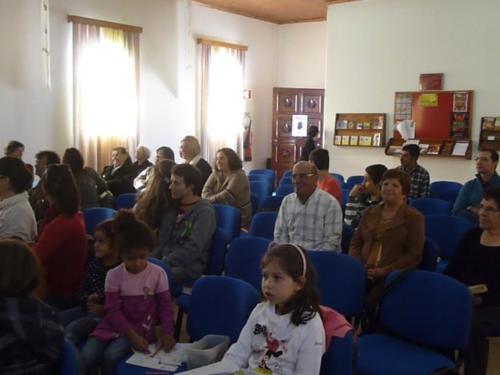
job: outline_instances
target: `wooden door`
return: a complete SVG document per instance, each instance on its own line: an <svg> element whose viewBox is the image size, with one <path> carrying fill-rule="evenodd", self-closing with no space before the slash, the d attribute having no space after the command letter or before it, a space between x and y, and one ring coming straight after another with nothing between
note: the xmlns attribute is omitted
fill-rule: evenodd
<svg viewBox="0 0 500 375"><path fill-rule="evenodd" d="M317 126L319 130L319 136L316 138L317 144L322 145L323 123L324 89L288 88L273 88L273 93L272 158L272 169L276 171L279 180L285 171L291 169L296 162L300 160L303 146L307 138L306 136L293 136L292 131L293 115L307 115L307 128L313 125Z"/></svg>

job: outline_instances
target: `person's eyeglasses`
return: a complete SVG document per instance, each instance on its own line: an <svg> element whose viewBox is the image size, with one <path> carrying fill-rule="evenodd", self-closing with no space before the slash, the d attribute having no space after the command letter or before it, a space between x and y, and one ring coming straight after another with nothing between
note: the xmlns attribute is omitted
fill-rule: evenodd
<svg viewBox="0 0 500 375"><path fill-rule="evenodd" d="M479 210L483 210L481 211L488 214L491 214L499 212L499 210L495 208L491 207L486 207L482 205L480 205L479 208Z"/></svg>
<svg viewBox="0 0 500 375"><path fill-rule="evenodd" d="M300 173L296 174L292 174L292 179L304 179L308 177L311 177L317 175L314 173Z"/></svg>

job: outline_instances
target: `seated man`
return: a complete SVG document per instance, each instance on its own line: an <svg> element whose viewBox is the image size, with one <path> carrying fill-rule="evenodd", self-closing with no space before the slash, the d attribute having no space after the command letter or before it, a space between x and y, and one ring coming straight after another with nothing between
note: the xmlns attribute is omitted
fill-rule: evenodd
<svg viewBox="0 0 500 375"><path fill-rule="evenodd" d="M309 250L331 250L340 251L340 247L342 231L342 211L339 202L329 194L317 188L318 172L316 167L308 162L300 161L293 166L292 175L295 192L286 196L281 205L275 227L274 234L274 241L278 243L293 243L301 246Z"/></svg>
<svg viewBox="0 0 500 375"><path fill-rule="evenodd" d="M400 158L401 165L400 170L410 175L411 179L411 184L410 191L407 197L408 200L419 198L426 198L430 197L430 179L428 171L422 167L417 163L420 153L420 149L418 145L412 144L403 146Z"/></svg>
<svg viewBox="0 0 500 375"><path fill-rule="evenodd" d="M486 189L490 187L500 187L500 177L496 172L496 168L498 164L499 157L498 152L492 149L484 148L479 150L476 159L476 169L477 171L476 178L465 183L459 193L452 210L452 214L463 217L475 223L478 223L478 213L481 200Z"/></svg>
<svg viewBox="0 0 500 375"><path fill-rule="evenodd" d="M199 278L206 269L209 259L209 249L216 224L215 212L211 204L199 196L201 180L200 172L193 166L188 164L180 164L173 167L171 174L171 182L170 187L172 199L176 204L177 209L167 211L161 221L159 233L159 245L153 255L161 259L171 268L173 276L173 282L177 284L189 283Z"/></svg>
<svg viewBox="0 0 500 375"><path fill-rule="evenodd" d="M133 185L134 176L132 174L132 163L128 151L123 147L119 146L112 149L111 159L113 165L105 166L101 175L108 185L109 189L115 198L122 194L135 192Z"/></svg>
<svg viewBox="0 0 500 375"><path fill-rule="evenodd" d="M137 175L134 180L133 184L138 193L142 193L145 189L149 178L152 174L154 167L155 166L151 165L145 169ZM175 161L174 153L170 147L165 146L161 146L156 150L156 154L155 165L159 163L160 161L169 159L170 160Z"/></svg>
<svg viewBox="0 0 500 375"><path fill-rule="evenodd" d="M317 187L322 190L326 191L336 198L340 205L341 201L341 190L340 183L334 177L329 174L329 155L328 150L324 149L314 149L309 155L309 161L317 167L318 171L318 178Z"/></svg>
<svg viewBox="0 0 500 375"><path fill-rule="evenodd" d="M184 159L186 163L193 165L198 168L201 174L201 187L203 188L208 178L212 172L212 169L210 165L206 160L201 157L201 148L198 140L193 136L187 136L182 139L179 149L180 156Z"/></svg>
<svg viewBox="0 0 500 375"><path fill-rule="evenodd" d="M148 168L152 166L153 164L148 160L150 156L150 149L142 145L141 145L137 147L136 152L136 160L132 165L131 169L131 173L134 177L134 178L138 176L141 172Z"/></svg>
<svg viewBox="0 0 500 375"><path fill-rule="evenodd" d="M34 212L37 223L44 218L45 212L49 206L49 204L44 195L42 191L41 183L39 182L36 186L29 191L29 200ZM35 156L35 174L41 179L46 171L48 166L54 164L60 164L61 162L59 155L53 151L45 150L38 152Z"/></svg>

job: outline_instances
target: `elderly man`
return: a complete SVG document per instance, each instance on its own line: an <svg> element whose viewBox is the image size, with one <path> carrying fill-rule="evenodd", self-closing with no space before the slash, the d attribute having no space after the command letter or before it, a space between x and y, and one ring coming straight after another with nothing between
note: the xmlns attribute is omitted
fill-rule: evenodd
<svg viewBox="0 0 500 375"><path fill-rule="evenodd" d="M500 176L495 172L498 164L499 156L497 151L492 149L484 148L479 150L476 159L476 169L477 173L475 178L465 183L461 189L456 200L452 211L453 215L461 216L477 224L479 207L480 203L487 188L492 187L500 187Z"/></svg>
<svg viewBox="0 0 500 375"><path fill-rule="evenodd" d="M274 236L274 241L278 243L294 243L311 250L331 250L340 251L342 228L342 210L336 199L327 192L317 188L318 170L316 166L304 161L300 161L293 166L292 175L295 192L286 196L281 205L275 227Z"/></svg>
<svg viewBox="0 0 500 375"><path fill-rule="evenodd" d="M154 167L150 162L150 165L135 177L133 184L138 194L141 194L145 190L149 178L152 174ZM170 147L164 146L160 146L156 151L155 165L159 163L160 161L165 160L170 160L175 161L174 151Z"/></svg>
<svg viewBox="0 0 500 375"><path fill-rule="evenodd" d="M193 136L185 136L181 141L179 149L179 153L181 157L185 160L185 162L197 167L201 174L201 183L202 189L205 184L208 178L212 172L212 168L206 160L201 157L201 148L198 140Z"/></svg>
<svg viewBox="0 0 500 375"><path fill-rule="evenodd" d="M131 169L131 173L134 177L135 178L143 171L153 165L148 159L150 158L150 153L151 155L149 148L146 147L142 145L141 145L137 147L136 152L136 161L132 164Z"/></svg>

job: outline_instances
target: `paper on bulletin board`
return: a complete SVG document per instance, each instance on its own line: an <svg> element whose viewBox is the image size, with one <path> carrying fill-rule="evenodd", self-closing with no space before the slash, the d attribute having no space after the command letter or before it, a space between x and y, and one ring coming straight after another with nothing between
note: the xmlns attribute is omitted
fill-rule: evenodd
<svg viewBox="0 0 500 375"><path fill-rule="evenodd" d="M419 100L419 102L420 106L425 107L437 107L438 105L438 95L434 93L430 93L428 94L424 94L420 95Z"/></svg>
<svg viewBox="0 0 500 375"><path fill-rule="evenodd" d="M403 139L407 140L410 139L415 139L415 122L411 120L404 120L397 123L396 128L401 135Z"/></svg>
<svg viewBox="0 0 500 375"><path fill-rule="evenodd" d="M292 136L297 137L303 137L307 136L307 126L308 116L306 115L293 115L292 120Z"/></svg>

